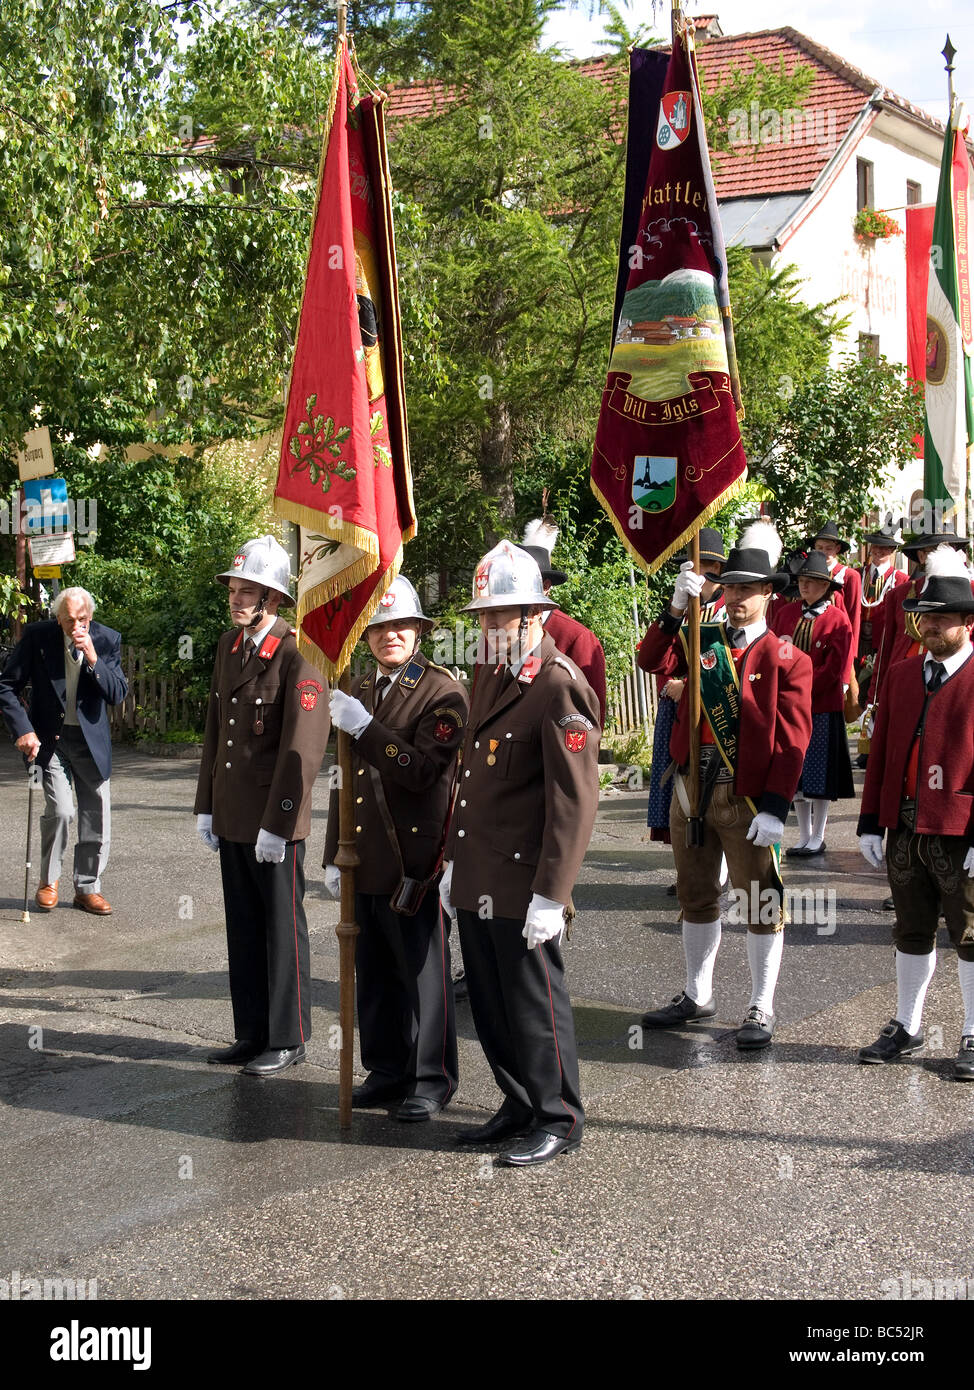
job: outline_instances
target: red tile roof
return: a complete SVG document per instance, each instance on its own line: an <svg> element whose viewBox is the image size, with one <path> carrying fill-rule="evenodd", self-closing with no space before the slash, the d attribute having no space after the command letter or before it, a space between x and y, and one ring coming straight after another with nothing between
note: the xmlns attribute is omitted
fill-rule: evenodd
<svg viewBox="0 0 974 1390"><path fill-rule="evenodd" d="M809 191L868 102L875 98L936 131L943 131L943 125L824 47L790 27L738 35L714 34L697 44L698 65L704 90L712 90L728 81L735 72L747 75L758 62L776 70L782 63L789 74L800 64L811 69L811 82L801 108L806 113L801 124L796 122L790 132L783 126L777 141L740 147L713 157L715 183L719 199ZM389 90L389 123L426 117L452 100L455 90L435 81ZM604 81L611 75L605 57L572 62L582 74ZM708 27L714 16L696 16L694 23L699 30Z"/></svg>

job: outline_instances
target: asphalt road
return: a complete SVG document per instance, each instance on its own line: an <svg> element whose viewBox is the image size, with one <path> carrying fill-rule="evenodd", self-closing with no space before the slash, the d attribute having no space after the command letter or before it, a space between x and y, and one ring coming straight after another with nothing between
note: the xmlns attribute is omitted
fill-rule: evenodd
<svg viewBox="0 0 974 1390"><path fill-rule="evenodd" d="M205 1065L205 1050L231 1037L218 861L197 842L191 813L196 764L118 750L113 785L113 847L104 887L115 913L100 919L65 906L20 922L27 794L17 754L0 750L0 1077L4 1138L0 1153L0 1278L96 1280L99 1299L452 1298L876 1300L929 1287L935 1299L971 1275L972 1087L950 1080L963 1015L952 953L945 949L927 1003L928 1050L892 1067L860 1067L855 1055L894 1011L894 973L884 875L867 868L855 848L855 805L846 802L828 827L828 853L811 868L788 871L788 884L806 889L817 919L789 926L777 1000L779 1027L767 1053L739 1054L734 1038L750 989L742 927L726 927L716 973L718 1020L680 1033L640 1035L637 1016L682 988L683 972L669 849L645 842L645 792L625 791L605 798L576 895L580 915L568 956L588 1123L582 1151L532 1172L493 1168L490 1155L456 1152L453 1132L487 1117L499 1102L464 1003L459 1006L461 1088L453 1106L427 1126L400 1126L383 1111L356 1114L348 1134L337 1123L337 914L319 872L327 788L320 777L308 856L314 1027L308 1063L266 1081Z"/></svg>

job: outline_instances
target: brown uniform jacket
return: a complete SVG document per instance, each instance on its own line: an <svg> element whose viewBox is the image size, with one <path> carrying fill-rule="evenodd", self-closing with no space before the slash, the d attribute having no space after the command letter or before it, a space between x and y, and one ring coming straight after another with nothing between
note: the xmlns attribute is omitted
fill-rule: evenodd
<svg viewBox="0 0 974 1390"><path fill-rule="evenodd" d="M373 895L393 894L403 874L416 879L427 879L436 865L447 815L457 755L461 746L467 713L467 698L462 686L444 669L417 653L383 698L378 713L361 736L351 742L356 841L360 862L355 874L356 890ZM330 799L323 865L333 865L338 848L339 818L337 788ZM389 815L397 834L403 868L389 835L376 796L372 768L378 772ZM372 711L377 670L352 683L352 693Z"/></svg>
<svg viewBox="0 0 974 1390"><path fill-rule="evenodd" d="M305 839L310 834L312 788L322 762L330 728L327 682L299 653L295 637L285 619L277 618L257 653L241 668L242 636L238 629L224 633L218 642L194 812L212 814L214 834L234 842L256 844L260 828L290 841Z"/></svg>
<svg viewBox="0 0 974 1390"><path fill-rule="evenodd" d="M507 668L477 667L457 795L445 858L453 860L452 906L476 912L485 910L495 917L524 919L532 893L567 905L591 835L598 804L599 705L596 696L576 666L545 636L533 655L541 667L529 682L531 657L516 680Z"/></svg>

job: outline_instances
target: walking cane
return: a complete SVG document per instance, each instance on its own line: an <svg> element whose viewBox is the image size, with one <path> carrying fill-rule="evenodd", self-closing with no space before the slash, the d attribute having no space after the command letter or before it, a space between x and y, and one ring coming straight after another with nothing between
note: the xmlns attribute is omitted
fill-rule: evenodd
<svg viewBox="0 0 974 1390"><path fill-rule="evenodd" d="M24 899L24 906L22 914L22 923L30 923L30 916L28 908L30 871L31 866L32 818L32 807L33 793L36 787L40 786L40 768L34 760L28 767L28 811L25 868Z"/></svg>

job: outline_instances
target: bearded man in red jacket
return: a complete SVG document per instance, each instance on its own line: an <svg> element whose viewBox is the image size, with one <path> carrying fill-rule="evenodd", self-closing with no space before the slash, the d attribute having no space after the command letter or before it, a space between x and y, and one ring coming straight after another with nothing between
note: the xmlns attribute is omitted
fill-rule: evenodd
<svg viewBox="0 0 974 1390"><path fill-rule="evenodd" d="M876 868L884 867L883 834L886 830L885 860L896 914L892 935L896 949L897 1011L872 1045L859 1051L861 1063L885 1063L919 1050L925 1042L921 1026L924 998L935 968L938 915L942 908L950 939L957 952L959 979L965 1014L954 1074L957 1080L974 1080L974 741L971 737L971 712L974 707L974 666L971 634L974 627L974 596L962 555L943 544L927 560L925 585L916 598L904 600L904 612L914 613L925 652L890 667L872 741L858 829L862 854Z"/></svg>

